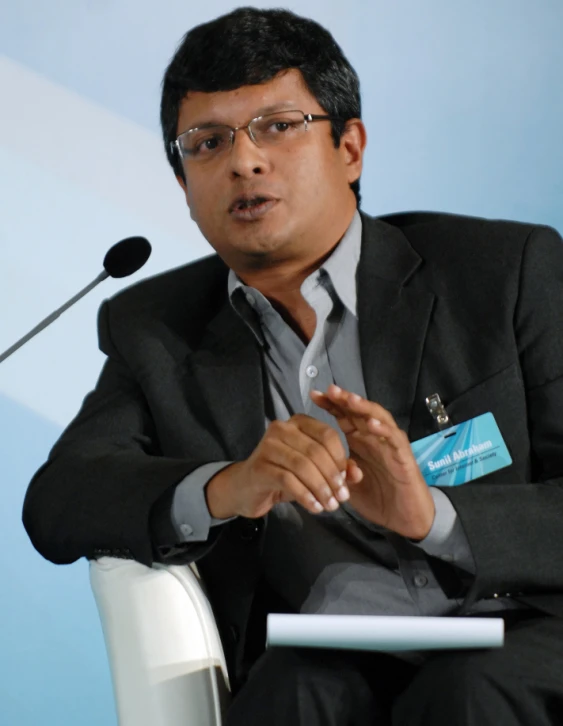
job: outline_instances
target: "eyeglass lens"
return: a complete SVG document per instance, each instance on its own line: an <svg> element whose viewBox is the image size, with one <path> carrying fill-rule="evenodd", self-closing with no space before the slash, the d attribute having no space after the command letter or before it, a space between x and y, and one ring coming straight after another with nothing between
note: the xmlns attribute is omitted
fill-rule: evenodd
<svg viewBox="0 0 563 726"><path fill-rule="evenodd" d="M271 145L290 142L307 128L304 113L300 111L284 111L263 116L252 120L248 125L250 135L257 145ZM193 129L181 135L179 139L182 152L191 158L207 158L211 156L215 156L231 145L234 135L234 130L227 126L214 126L200 129Z"/></svg>

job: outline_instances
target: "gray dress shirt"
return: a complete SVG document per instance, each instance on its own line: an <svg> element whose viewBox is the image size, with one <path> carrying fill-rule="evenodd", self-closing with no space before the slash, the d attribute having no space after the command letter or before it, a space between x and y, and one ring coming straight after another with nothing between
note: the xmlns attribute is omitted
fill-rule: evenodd
<svg viewBox="0 0 563 726"><path fill-rule="evenodd" d="M269 514L263 553L265 574L270 584L296 612L314 613L422 615L455 615L463 601L446 597L429 564L428 555L453 563L472 575L475 571L473 557L462 526L448 497L440 489L431 488L436 510L434 522L426 538L416 543L364 519L346 502L337 511L313 515L296 503L277 503ZM296 413L307 414L329 424L338 431L348 454L347 443L334 418L311 401L309 394L314 389L325 391L331 382L366 398L360 355L356 300L356 273L361 247L361 217L357 212L346 234L324 264L304 281L301 288L302 295L316 313L317 321L314 337L306 345L259 291L245 285L231 270L228 281L231 304L255 335L261 347L266 376L266 426L274 419L286 420ZM201 467L186 477L176 489L172 506L172 518L180 542L206 541L210 528L228 521L212 519L206 505L205 486L214 475L232 462L214 462ZM471 612L491 611L520 606L508 599L498 598L476 602ZM401 656L416 662L423 660L423 655L411 653Z"/></svg>

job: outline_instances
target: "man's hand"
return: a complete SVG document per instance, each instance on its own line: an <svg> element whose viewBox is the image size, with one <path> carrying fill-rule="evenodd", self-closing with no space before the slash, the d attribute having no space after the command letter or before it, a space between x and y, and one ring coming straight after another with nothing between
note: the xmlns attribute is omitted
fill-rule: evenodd
<svg viewBox="0 0 563 726"><path fill-rule="evenodd" d="M312 392L311 397L316 405L334 415L348 442L351 457L347 472L347 482L350 486L350 503L364 518L410 539L420 540L427 536L432 526L435 514L434 500L416 462L406 433L399 429L392 415L379 405L331 384L325 394L317 391Z"/></svg>
<svg viewBox="0 0 563 726"><path fill-rule="evenodd" d="M251 518L263 517L277 502L296 501L312 513L336 510L340 502L349 498L349 492L345 484L346 473L349 465L344 447L336 429L307 415L295 415L287 421L275 421L271 423L261 441L248 459L225 468L210 480L206 488L207 505L212 516L221 519L239 515Z"/></svg>

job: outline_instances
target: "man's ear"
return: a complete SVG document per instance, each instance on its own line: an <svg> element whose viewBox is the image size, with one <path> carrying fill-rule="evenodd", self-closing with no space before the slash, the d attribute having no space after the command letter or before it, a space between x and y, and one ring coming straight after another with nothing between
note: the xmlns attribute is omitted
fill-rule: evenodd
<svg viewBox="0 0 563 726"><path fill-rule="evenodd" d="M184 180L181 175L176 175L176 178L183 191L185 196L187 197L187 189L186 184Z"/></svg>
<svg viewBox="0 0 563 726"><path fill-rule="evenodd" d="M189 197L186 183L180 175L176 175L176 178L184 193L185 200L189 210L191 218L195 220L191 206L189 201Z"/></svg>
<svg viewBox="0 0 563 726"><path fill-rule="evenodd" d="M348 172L348 181L350 184L360 178L362 172L363 160L363 156L367 143L367 134L365 126L360 119L351 119L346 122L346 127L341 137L340 144L340 149L343 156L343 160Z"/></svg>

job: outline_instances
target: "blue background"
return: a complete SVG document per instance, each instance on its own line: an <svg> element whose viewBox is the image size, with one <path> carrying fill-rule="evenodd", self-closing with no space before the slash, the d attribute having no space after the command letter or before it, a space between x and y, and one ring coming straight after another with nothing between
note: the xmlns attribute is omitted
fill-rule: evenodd
<svg viewBox="0 0 563 726"><path fill-rule="evenodd" d="M150 262L128 283L204 255L210 250L193 224L164 157L158 130L159 86L163 70L185 30L234 7L223 0L198 3L175 0L49 0L0 0L0 161L2 192L0 199L0 351L97 275L107 247L121 237L143 233L155 246ZM332 31L360 74L369 143L362 185L364 210L376 214L412 209L432 209L547 223L563 230L563 82L563 4L558 0L475 0L471 3L442 0L387 2L380 0L301 1L288 6L321 22ZM96 345L95 317L100 301L127 283L108 281L0 367L0 462L3 488L0 512L2 590L0 600L0 724L24 726L116 725L107 660L84 561L58 568L38 557L21 527L21 506L27 483L95 380L103 359Z"/></svg>

